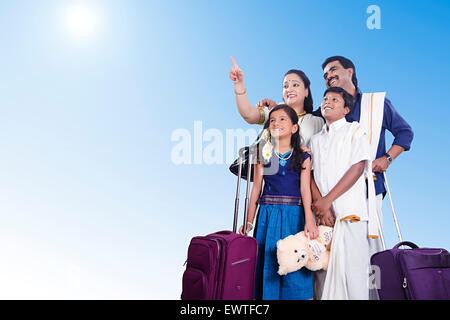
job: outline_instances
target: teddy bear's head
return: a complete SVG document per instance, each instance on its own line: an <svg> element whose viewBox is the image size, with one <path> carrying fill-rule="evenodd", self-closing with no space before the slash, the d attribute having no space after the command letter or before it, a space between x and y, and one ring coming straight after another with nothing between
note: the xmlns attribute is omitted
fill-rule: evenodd
<svg viewBox="0 0 450 320"><path fill-rule="evenodd" d="M303 236L299 235L291 235L277 242L277 257L279 266L278 275L284 275L288 273L296 271L300 269L305 266L308 260L308 254L305 240Z"/></svg>

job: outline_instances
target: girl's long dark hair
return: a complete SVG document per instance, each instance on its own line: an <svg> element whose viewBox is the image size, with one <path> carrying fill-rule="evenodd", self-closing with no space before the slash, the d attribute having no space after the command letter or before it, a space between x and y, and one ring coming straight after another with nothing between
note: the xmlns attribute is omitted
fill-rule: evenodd
<svg viewBox="0 0 450 320"><path fill-rule="evenodd" d="M299 128L294 134L292 134L290 143L293 150L292 159L290 168L298 172L302 169L305 169L302 167L303 159L304 155L301 149L301 137L299 132ZM298 126L298 118L297 114L295 110L289 106L285 104L280 104L273 108L269 114L269 118L266 122L264 128L269 129L270 122L270 118L273 112L280 110L284 110L294 125L297 124Z"/></svg>
<svg viewBox="0 0 450 320"><path fill-rule="evenodd" d="M310 85L310 81L309 79L303 71L294 69L291 69L286 73L284 77L285 77L290 74L294 74L298 75L301 79L304 85L305 89L308 89L308 95L304 100L304 110L308 113L312 113L313 111L313 102L311 90Z"/></svg>

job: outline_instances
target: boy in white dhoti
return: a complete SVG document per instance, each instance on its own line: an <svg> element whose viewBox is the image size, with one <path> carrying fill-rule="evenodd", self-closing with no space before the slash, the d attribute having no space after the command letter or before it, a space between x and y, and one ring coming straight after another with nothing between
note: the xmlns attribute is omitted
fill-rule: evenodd
<svg viewBox="0 0 450 320"><path fill-rule="evenodd" d="M369 237L377 238L377 225L373 215L376 211L375 194L373 181L369 180L369 202L367 198L365 176L371 173L371 166L369 146L367 135L357 122L348 123L344 116L351 111L353 104L353 97L343 89L338 87L331 87L325 91L321 109L326 122L322 130L311 138L310 145L312 156L312 163L313 177L312 182L313 202L312 207L317 216L319 222L328 224L335 219L333 240L331 250L331 255L321 299L369 299L368 279L369 261Z"/></svg>

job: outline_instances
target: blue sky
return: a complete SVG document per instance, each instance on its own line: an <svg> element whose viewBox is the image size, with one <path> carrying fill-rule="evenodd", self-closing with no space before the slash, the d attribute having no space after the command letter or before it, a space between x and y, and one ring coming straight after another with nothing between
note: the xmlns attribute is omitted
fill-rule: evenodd
<svg viewBox="0 0 450 320"><path fill-rule="evenodd" d="M175 165L170 156L176 143L170 139L176 130L185 129L193 135L194 121L202 121L203 132L215 128L225 136L227 129L257 129L243 121L236 109L232 84L228 77L232 54L245 74L248 95L253 104L266 97L280 101L282 76L290 68L302 69L310 78L315 105L319 105L324 87L320 65L330 55L345 55L354 61L362 91L385 91L395 107L413 128L415 135L411 151L401 155L389 169L389 177L403 237L423 247L450 247L448 207L445 202L450 172L447 166L450 112L446 104L449 87L449 4L445 1L339 1L272 1L182 2L106 0L90 1L0 1L0 71L1 94L0 140L1 146L0 257L0 299L47 299L52 298L121 299L178 299L181 291L181 278L190 237L231 228L236 178L228 171L228 164ZM88 36L75 36L67 27L67 8L72 5L84 5L94 12L97 25ZM369 30L366 25L368 5L377 4L381 10L381 30ZM385 236L390 247L397 242L388 202L384 200Z"/></svg>

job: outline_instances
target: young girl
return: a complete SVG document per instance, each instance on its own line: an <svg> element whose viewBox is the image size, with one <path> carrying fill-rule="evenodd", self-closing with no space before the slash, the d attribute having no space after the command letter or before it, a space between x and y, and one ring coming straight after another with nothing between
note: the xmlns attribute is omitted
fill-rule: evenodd
<svg viewBox="0 0 450 320"><path fill-rule="evenodd" d="M266 152L268 163L264 165L259 163L255 165L254 181L250 198L247 233L253 228L253 222L258 201L260 207L255 236L258 242L258 256L255 287L255 298L267 300L292 299L299 300L313 298L313 288L312 273L304 268L296 272L281 276L277 274L278 266L276 250L277 241L286 237L304 230L312 238L316 238L318 234L318 229L315 223L311 209L310 170L310 157L307 153L303 153L300 148L300 139L297 112L287 105L281 104L274 108L269 115L269 120L265 126L275 142L270 157L270 152ZM268 174L269 170L274 168L275 163L277 170ZM264 189L260 198L263 179L264 179ZM243 225L239 232L243 233ZM263 148L265 152L268 148Z"/></svg>

